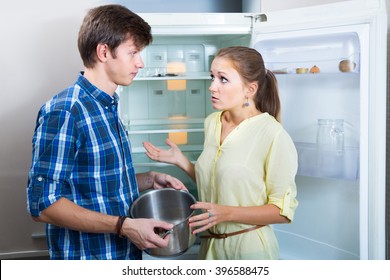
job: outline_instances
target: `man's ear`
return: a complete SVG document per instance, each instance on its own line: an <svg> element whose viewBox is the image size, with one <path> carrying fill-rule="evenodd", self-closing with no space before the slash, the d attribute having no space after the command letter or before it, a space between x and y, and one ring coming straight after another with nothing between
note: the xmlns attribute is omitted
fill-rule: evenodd
<svg viewBox="0 0 390 280"><path fill-rule="evenodd" d="M109 51L107 44L98 44L96 48L96 53L98 60L103 62L107 60L107 55Z"/></svg>

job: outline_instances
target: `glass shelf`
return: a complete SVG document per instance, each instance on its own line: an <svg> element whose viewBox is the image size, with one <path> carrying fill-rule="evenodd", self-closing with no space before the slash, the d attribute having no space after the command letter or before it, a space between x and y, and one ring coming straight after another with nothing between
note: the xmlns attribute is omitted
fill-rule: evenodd
<svg viewBox="0 0 390 280"><path fill-rule="evenodd" d="M203 122L201 123L173 123L159 124L137 125L130 125L128 129L128 131L129 135L138 134L156 134L174 132L203 132L204 130Z"/></svg>
<svg viewBox="0 0 390 280"><path fill-rule="evenodd" d="M313 79L318 78L331 77L329 78L338 76L339 77L354 76L360 76L360 73L358 72L340 72L316 73L307 73L299 74L289 71L291 72L286 73L282 73L274 72L274 74L278 77L286 76L291 77L314 78Z"/></svg>
<svg viewBox="0 0 390 280"><path fill-rule="evenodd" d="M133 162L134 166L137 167L165 167L172 166L172 164L162 163L163 162L158 162L151 160L145 153L145 149L143 153L140 153L142 152L132 154ZM196 151L183 151L183 154L193 163L195 163L202 151L198 150Z"/></svg>
<svg viewBox="0 0 390 280"><path fill-rule="evenodd" d="M314 66L319 67L321 73L336 73L340 71L355 72L360 72L360 43L358 34L355 32L339 32L337 33L302 36L291 33L287 36L279 37L271 36L268 38L265 36L261 38L255 43L255 47L262 55L267 68L275 72L279 72L296 73L296 69L309 71Z"/></svg>
<svg viewBox="0 0 390 280"><path fill-rule="evenodd" d="M134 79L134 81L157 81L178 80L211 80L210 73L208 72L190 72L185 75L171 76L167 75L163 75L159 76L160 75L146 76L141 76L142 74Z"/></svg>
<svg viewBox="0 0 390 280"><path fill-rule="evenodd" d="M298 175L312 177L337 179L346 180L359 180L359 147L345 147L343 151L339 152L337 151L321 150L317 148L315 143L310 143L294 142L298 153Z"/></svg>

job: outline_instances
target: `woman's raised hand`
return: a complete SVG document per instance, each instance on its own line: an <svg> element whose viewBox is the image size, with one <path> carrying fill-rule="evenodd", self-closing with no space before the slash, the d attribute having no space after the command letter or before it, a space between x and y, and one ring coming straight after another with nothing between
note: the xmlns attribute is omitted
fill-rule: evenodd
<svg viewBox="0 0 390 280"><path fill-rule="evenodd" d="M158 148L151 143L149 142L143 142L143 145L146 150L146 155L151 159L155 161L173 164L177 165L178 164L178 160L182 153L178 146L170 140L166 138L166 143L170 148L166 150Z"/></svg>

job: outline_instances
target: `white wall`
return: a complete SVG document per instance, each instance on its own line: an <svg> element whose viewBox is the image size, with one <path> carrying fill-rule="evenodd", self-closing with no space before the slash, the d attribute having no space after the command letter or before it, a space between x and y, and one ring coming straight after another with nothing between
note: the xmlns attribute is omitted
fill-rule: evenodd
<svg viewBox="0 0 390 280"><path fill-rule="evenodd" d="M17 251L44 250L46 247L45 238L32 239L31 234L44 233L44 225L33 222L26 212L26 189L27 175L31 159L31 140L35 123L36 115L40 106L50 97L71 83L75 81L78 71L82 69L82 64L79 58L77 47L77 33L83 17L87 9L103 2L95 0L82 1L70 0L60 2L47 0L22 1L8 1L7 5L2 5L0 12L0 32L1 36L0 55L0 96L2 103L0 114L0 224L0 258L4 257L2 253Z"/></svg>

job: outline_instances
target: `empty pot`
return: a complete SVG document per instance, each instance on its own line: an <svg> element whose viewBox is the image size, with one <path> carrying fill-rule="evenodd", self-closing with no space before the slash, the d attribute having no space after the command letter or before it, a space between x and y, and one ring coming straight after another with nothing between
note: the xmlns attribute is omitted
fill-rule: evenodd
<svg viewBox="0 0 390 280"><path fill-rule="evenodd" d="M196 236L192 234L188 224L188 219L193 216L195 211L190 209L190 205L196 203L196 199L189 192L181 190L177 190L168 188L149 191L140 196L132 205L130 211L130 216L133 218L151 218L174 224L172 231L168 232L162 229L155 229L156 233L162 235L170 234L170 238L168 246L163 248L154 248L146 249L145 252L156 257L171 257L181 255L191 247L195 243Z"/></svg>

